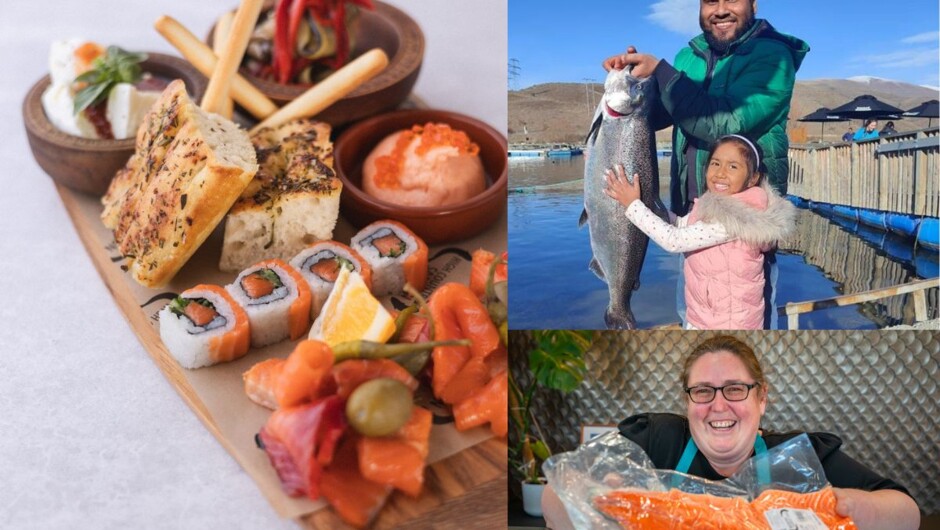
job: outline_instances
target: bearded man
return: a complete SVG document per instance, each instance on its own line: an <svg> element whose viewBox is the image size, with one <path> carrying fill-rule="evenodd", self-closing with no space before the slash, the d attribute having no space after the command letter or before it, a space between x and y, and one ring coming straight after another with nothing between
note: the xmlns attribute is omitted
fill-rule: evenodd
<svg viewBox="0 0 940 530"><path fill-rule="evenodd" d="M766 20L756 18L757 0L700 0L700 26L703 32L689 42L689 46L679 51L673 64L639 52L631 45L625 54L610 57L602 63L606 71L633 66L631 75L641 78L653 76L658 84L662 105L655 114L654 125L658 129L673 124L670 189L671 209L678 215L684 215L689 211L692 201L705 192L705 167L709 147L717 138L729 134L741 134L756 141L761 150L765 179L782 195L786 193L788 173L786 123L797 70L809 48L803 40L777 32ZM776 264L772 251L765 261L765 275L767 280L765 328L778 329L775 304ZM680 316L684 321L684 300L681 287L678 298Z"/></svg>

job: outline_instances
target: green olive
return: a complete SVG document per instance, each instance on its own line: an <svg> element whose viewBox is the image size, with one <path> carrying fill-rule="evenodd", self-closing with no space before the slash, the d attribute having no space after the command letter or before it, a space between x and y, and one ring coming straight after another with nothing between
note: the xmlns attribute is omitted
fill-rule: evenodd
<svg viewBox="0 0 940 530"><path fill-rule="evenodd" d="M346 404L346 417L352 427L360 433L366 436L388 436L398 431L411 417L413 404L411 391L406 385L397 380L389 378L377 378L362 384L355 389L349 397Z"/></svg>

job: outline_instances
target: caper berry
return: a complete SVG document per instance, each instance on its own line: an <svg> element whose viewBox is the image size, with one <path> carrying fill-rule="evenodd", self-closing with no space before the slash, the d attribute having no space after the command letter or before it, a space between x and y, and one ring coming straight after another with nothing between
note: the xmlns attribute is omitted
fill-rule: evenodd
<svg viewBox="0 0 940 530"><path fill-rule="evenodd" d="M377 378L362 384L355 389L349 397L346 404L346 417L352 427L360 433L366 436L387 436L395 433L406 423L411 416L413 404L411 391L406 385L397 380L389 378Z"/></svg>

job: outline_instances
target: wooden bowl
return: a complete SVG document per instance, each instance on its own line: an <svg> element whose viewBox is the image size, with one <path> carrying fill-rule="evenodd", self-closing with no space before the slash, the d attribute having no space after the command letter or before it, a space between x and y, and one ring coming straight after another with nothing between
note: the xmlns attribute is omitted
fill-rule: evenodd
<svg viewBox="0 0 940 530"><path fill-rule="evenodd" d="M407 99L417 79L423 59L425 45L424 36L416 22L401 10L380 1L374 1L375 10L360 10L359 35L350 54L350 60L374 48L381 48L389 58L389 64L383 71L317 115L316 119L330 123L335 127L396 108ZM310 85L282 84L256 77L243 68L238 72L280 107L309 90ZM209 33L207 41L211 47L214 26Z"/></svg>
<svg viewBox="0 0 940 530"><path fill-rule="evenodd" d="M135 150L135 138L116 140L91 139L71 135L58 130L48 119L42 106L41 99L42 94L50 84L50 78L47 74L31 88L23 103L22 112L28 139L34 158L43 170L57 182L72 189L99 196L105 193L115 173L124 166ZM177 57L148 52L148 59L141 64L143 70L154 75L170 79L183 79L189 93L198 102L207 85L207 79L186 61Z"/></svg>
<svg viewBox="0 0 940 530"><path fill-rule="evenodd" d="M430 244L435 244L461 240L482 232L505 213L507 201L507 140L503 135L488 125L474 118L443 110L420 109L398 111L380 115L358 122L344 131L334 144L335 169L344 186L341 196L341 210L343 217L359 228L379 219L392 219L402 222ZM377 199L364 192L361 186L363 161L375 146L388 135L427 122L445 123L456 129L463 130L480 148L480 155L487 178L487 187L483 192L463 202L439 207L414 207L398 205Z"/></svg>

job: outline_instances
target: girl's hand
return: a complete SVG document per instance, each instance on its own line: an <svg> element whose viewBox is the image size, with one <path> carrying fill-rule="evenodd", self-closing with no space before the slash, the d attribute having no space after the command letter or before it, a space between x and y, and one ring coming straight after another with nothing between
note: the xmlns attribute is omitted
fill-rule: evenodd
<svg viewBox="0 0 940 530"><path fill-rule="evenodd" d="M636 200L640 199L639 174L634 174L632 184L627 180L623 166L618 164L612 169L608 169L605 173L605 178L607 186L604 191L605 194L621 203L624 207L628 207Z"/></svg>

